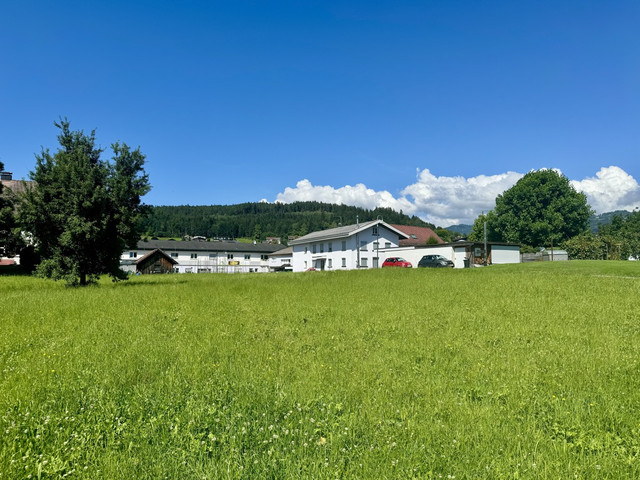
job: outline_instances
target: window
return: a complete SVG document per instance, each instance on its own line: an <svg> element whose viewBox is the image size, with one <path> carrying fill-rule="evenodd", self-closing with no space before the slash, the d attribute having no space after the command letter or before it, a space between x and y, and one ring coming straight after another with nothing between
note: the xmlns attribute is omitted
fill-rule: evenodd
<svg viewBox="0 0 640 480"><path fill-rule="evenodd" d="M378 257L374 257L373 260L373 268L378 268L379 266L379 259Z"/></svg>
<svg viewBox="0 0 640 480"><path fill-rule="evenodd" d="M234 255L232 254L227 254L227 258L228 260L232 260L234 257Z"/></svg>
<svg viewBox="0 0 640 480"><path fill-rule="evenodd" d="M178 258L178 254L177 252L173 252L169 255L173 258Z"/></svg>
<svg viewBox="0 0 640 480"><path fill-rule="evenodd" d="M373 244L373 249L376 250L379 248L379 242L377 241L376 240Z"/></svg>
<svg viewBox="0 0 640 480"><path fill-rule="evenodd" d="M308 248L309 247L305 246L304 253L307 254L308 252Z"/></svg>
<svg viewBox="0 0 640 480"><path fill-rule="evenodd" d="M209 254L209 259L215 259L217 255L215 254Z"/></svg>
<svg viewBox="0 0 640 480"><path fill-rule="evenodd" d="M389 242L385 242L385 248L391 248L391 243Z"/></svg>
<svg viewBox="0 0 640 480"><path fill-rule="evenodd" d="M367 267L368 265L368 259L363 257L362 259L361 257L361 267Z"/></svg>
<svg viewBox="0 0 640 480"><path fill-rule="evenodd" d="M328 268L332 268L332 259L328 259L327 262L327 266Z"/></svg>
<svg viewBox="0 0 640 480"><path fill-rule="evenodd" d="M129 258L136 258L137 256L137 252L129 252Z"/></svg>
<svg viewBox="0 0 640 480"><path fill-rule="evenodd" d="M251 259L251 255L249 254L245 254L244 257L245 260L249 260Z"/></svg>
<svg viewBox="0 0 640 480"><path fill-rule="evenodd" d="M329 242L328 245L328 252L332 252L332 242Z"/></svg>
<svg viewBox="0 0 640 480"><path fill-rule="evenodd" d="M347 243L346 241L342 241L342 243L341 247L342 251L346 251L347 249Z"/></svg>
<svg viewBox="0 0 640 480"><path fill-rule="evenodd" d="M372 235L374 236L378 236L379 234L378 227L377 225L372 227Z"/></svg>
<svg viewBox="0 0 640 480"><path fill-rule="evenodd" d="M266 254L261 254L260 259L264 261L267 261L268 259L268 255Z"/></svg>
<svg viewBox="0 0 640 480"><path fill-rule="evenodd" d="M366 251L367 249L367 242L365 241L360 241L360 250L362 251Z"/></svg>
<svg viewBox="0 0 640 480"><path fill-rule="evenodd" d="M196 259L198 258L198 254L196 253L191 253L190 258L192 259Z"/></svg>
<svg viewBox="0 0 640 480"><path fill-rule="evenodd" d="M312 247L312 253L315 254L316 252L316 244L313 244Z"/></svg>
<svg viewBox="0 0 640 480"><path fill-rule="evenodd" d="M319 248L320 252L320 253L324 253L324 245L325 244L321 243Z"/></svg>
<svg viewBox="0 0 640 480"><path fill-rule="evenodd" d="M342 257L341 262L343 263L340 265L344 268L346 268L347 264L346 263L346 258L344 257Z"/></svg>

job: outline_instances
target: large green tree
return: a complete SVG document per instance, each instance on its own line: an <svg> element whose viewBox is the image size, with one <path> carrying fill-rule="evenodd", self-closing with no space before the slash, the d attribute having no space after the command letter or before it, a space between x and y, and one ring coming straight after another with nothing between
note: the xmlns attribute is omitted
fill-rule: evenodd
<svg viewBox="0 0 640 480"><path fill-rule="evenodd" d="M37 273L49 278L66 280L69 285L86 284L96 280L101 274L108 274L114 279L123 279L127 276L119 267L120 256L127 246L134 247L139 237L136 226L145 209L140 199L150 190L148 177L144 171L144 156L139 149L131 150L126 144L112 144L113 156L111 163L100 158L103 151L95 145L95 130L88 135L80 131L72 131L67 119L54 123L61 130L58 138L60 146L55 154L43 149L40 155L36 155L36 168L30 175L35 185L27 191L20 215L24 228L33 235L37 250L42 260L37 269Z"/></svg>
<svg viewBox="0 0 640 480"><path fill-rule="evenodd" d="M518 243L532 247L556 245L588 230L588 221L592 211L584 194L575 190L565 176L553 170L544 169L527 173L512 187L496 198L496 206L494 210L476 220L472 237L478 236L483 229L482 224L486 218L488 240L499 241Z"/></svg>

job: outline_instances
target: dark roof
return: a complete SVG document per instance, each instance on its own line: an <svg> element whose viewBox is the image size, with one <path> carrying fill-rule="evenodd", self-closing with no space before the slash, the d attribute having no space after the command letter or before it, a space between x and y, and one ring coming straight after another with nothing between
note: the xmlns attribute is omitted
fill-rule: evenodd
<svg viewBox="0 0 640 480"><path fill-rule="evenodd" d="M256 244L236 242L179 241L159 240L149 240L145 241L139 241L137 245L137 249L142 250L150 250L159 249L170 252L183 251L204 251L227 252L239 252L272 253L284 248L284 245L261 243Z"/></svg>
<svg viewBox="0 0 640 480"><path fill-rule="evenodd" d="M272 256L291 256L293 253L293 247L291 246L284 248L283 249L276 252L269 254Z"/></svg>
<svg viewBox="0 0 640 480"><path fill-rule="evenodd" d="M137 259L134 263L138 265L142 263L148 259L154 256L159 255L164 257L173 265L174 265L178 264L178 262L163 251L160 249L154 249L154 250Z"/></svg>
<svg viewBox="0 0 640 480"><path fill-rule="evenodd" d="M401 225L392 224L392 226L406 234L409 238L400 240L399 245L402 246L410 246L425 245L430 238L435 238L439 244L445 243L431 228L425 227Z"/></svg>

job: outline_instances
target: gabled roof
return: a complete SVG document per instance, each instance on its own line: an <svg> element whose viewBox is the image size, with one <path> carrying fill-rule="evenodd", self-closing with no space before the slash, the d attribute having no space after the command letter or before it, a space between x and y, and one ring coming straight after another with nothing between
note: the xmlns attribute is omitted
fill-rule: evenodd
<svg viewBox="0 0 640 480"><path fill-rule="evenodd" d="M400 240L399 245L404 246L422 245L426 244L429 238L435 238L439 244L445 243L443 241L431 228L425 227L392 224L392 226L408 235L408 239Z"/></svg>
<svg viewBox="0 0 640 480"><path fill-rule="evenodd" d="M157 255L163 256L165 258L173 265L177 265L178 263L177 261L160 249L157 248L134 261L134 264L138 265L150 258Z"/></svg>
<svg viewBox="0 0 640 480"><path fill-rule="evenodd" d="M289 247L284 248L273 253L272 253L268 255L274 257L281 256L291 256L293 253L293 247L291 246L287 246Z"/></svg>
<svg viewBox="0 0 640 480"><path fill-rule="evenodd" d="M400 238L408 238L407 235L393 226L381 220L375 220L366 222L329 229L314 232L298 238L289 242L290 245L295 245L322 241L326 240L346 238L361 232L375 225L379 225L399 235Z"/></svg>

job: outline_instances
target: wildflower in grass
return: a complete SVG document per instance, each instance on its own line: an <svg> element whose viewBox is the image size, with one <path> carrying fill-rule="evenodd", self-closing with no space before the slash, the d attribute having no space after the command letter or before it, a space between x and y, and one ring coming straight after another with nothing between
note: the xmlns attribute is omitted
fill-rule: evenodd
<svg viewBox="0 0 640 480"><path fill-rule="evenodd" d="M319 445L325 445L327 441L325 437L320 437L319 442L318 440Z"/></svg>

